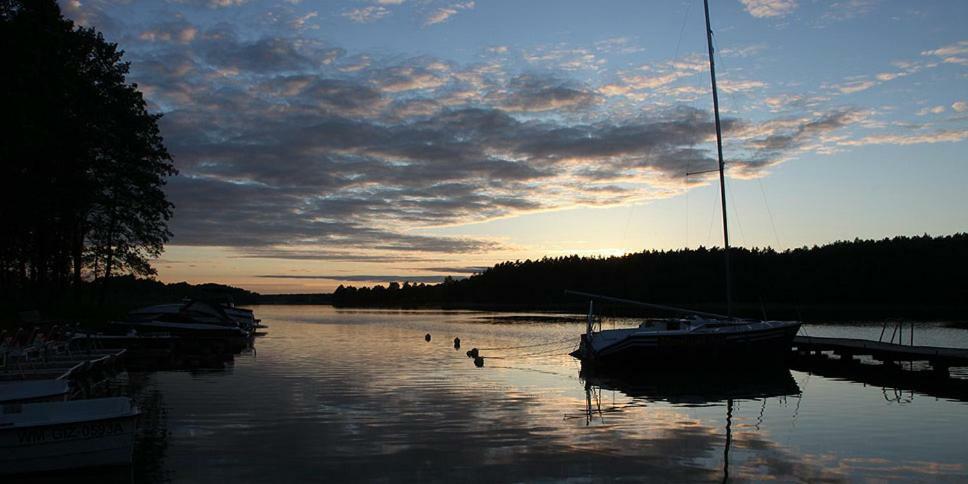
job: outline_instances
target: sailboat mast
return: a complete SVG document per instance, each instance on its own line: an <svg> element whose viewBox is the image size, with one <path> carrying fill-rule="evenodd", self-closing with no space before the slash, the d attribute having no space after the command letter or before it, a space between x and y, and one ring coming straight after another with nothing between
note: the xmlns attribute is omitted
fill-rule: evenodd
<svg viewBox="0 0 968 484"><path fill-rule="evenodd" d="M726 291L727 315L732 317L732 300L731 279L730 252L727 217L725 181L721 126L714 60L714 55L710 22L708 0L704 0L705 19L709 60L712 88L718 157L721 195L725 261L726 277Z"/></svg>

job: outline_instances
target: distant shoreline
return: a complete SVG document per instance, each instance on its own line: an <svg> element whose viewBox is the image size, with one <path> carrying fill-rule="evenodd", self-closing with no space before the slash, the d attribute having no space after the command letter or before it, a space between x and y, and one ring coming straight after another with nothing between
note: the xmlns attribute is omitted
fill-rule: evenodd
<svg viewBox="0 0 968 484"><path fill-rule="evenodd" d="M797 307L791 304L767 304L763 307L750 304L737 304L736 313L742 317L762 319L764 308L767 319L796 320L813 323L854 321L859 322L879 322L901 320L907 321L968 323L968 307L952 305L804 305ZM508 313L519 312L558 313L584 315L587 311L587 302L562 305L526 305L482 303L444 303L409 305L338 305L327 302L308 303L302 302L261 302L257 305L328 305L337 309L414 310L464 310L502 312ZM598 306L608 316L631 317L663 317L671 314L626 306ZM687 308L710 312L725 312L724 307L716 304L700 304Z"/></svg>

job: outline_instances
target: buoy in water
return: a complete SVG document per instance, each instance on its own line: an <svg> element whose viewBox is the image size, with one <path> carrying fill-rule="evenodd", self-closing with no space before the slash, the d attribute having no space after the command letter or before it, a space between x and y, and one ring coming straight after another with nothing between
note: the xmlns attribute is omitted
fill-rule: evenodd
<svg viewBox="0 0 968 484"><path fill-rule="evenodd" d="M460 348L460 339L459 337L455 337L454 340L454 346L455 350L459 350Z"/></svg>
<svg viewBox="0 0 968 484"><path fill-rule="evenodd" d="M477 358L479 354L479 352L477 348L472 348L472 349L466 352L467 356L470 358Z"/></svg>
<svg viewBox="0 0 968 484"><path fill-rule="evenodd" d="M429 333L428 332L425 336L425 340L426 342L430 342L431 340L431 334Z"/></svg>
<svg viewBox="0 0 968 484"><path fill-rule="evenodd" d="M480 356L476 356L474 359L474 363L476 367L480 368L484 366L484 358Z"/></svg>

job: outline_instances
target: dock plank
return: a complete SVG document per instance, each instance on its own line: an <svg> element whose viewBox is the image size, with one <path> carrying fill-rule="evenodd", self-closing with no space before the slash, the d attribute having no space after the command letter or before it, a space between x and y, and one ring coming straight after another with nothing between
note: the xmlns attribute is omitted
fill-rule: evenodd
<svg viewBox="0 0 968 484"><path fill-rule="evenodd" d="M968 349L927 346L910 346L859 339L804 336L796 336L793 342L793 346L802 351L831 351L849 353L856 355L868 355L878 359L893 361L923 360L944 362L952 366L968 365Z"/></svg>

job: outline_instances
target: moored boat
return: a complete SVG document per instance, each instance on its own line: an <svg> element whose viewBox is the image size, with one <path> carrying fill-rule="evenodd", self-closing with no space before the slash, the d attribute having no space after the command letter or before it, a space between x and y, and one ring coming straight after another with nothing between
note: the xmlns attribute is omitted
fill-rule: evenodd
<svg viewBox="0 0 968 484"><path fill-rule="evenodd" d="M130 399L121 397L72 401L4 405L0 411L0 474L15 474L103 466L126 465L131 463L137 416L139 412Z"/></svg>
<svg viewBox="0 0 968 484"><path fill-rule="evenodd" d="M10 381L0 381L0 404L5 405L16 403L24 403L46 401L65 400L70 390L70 383L65 379L42 379L40 380Z"/></svg>
<svg viewBox="0 0 968 484"><path fill-rule="evenodd" d="M801 323L794 321L760 321L735 318L732 314L732 303L730 250L726 203L725 165L722 147L722 135L712 37L707 0L704 4L707 39L718 157L718 171L719 178L724 244L726 315L715 314L580 292L568 291L573 294L601 300L647 307L691 316L687 318L643 323L637 328L604 330L594 331L592 301L589 307L588 325L576 351L571 354L585 362L608 366L683 366L761 363L787 356Z"/></svg>
<svg viewBox="0 0 968 484"><path fill-rule="evenodd" d="M587 363L620 368L641 366L675 368L706 366L727 363L731 365L760 364L788 358L793 339L799 330L801 323L793 321L761 321L732 318L699 312L691 317L645 321L637 327L594 331L593 304L590 304L586 333L581 336L579 347L571 355ZM672 308L616 298L573 292L575 294L616 302L666 309Z"/></svg>
<svg viewBox="0 0 968 484"><path fill-rule="evenodd" d="M241 327L238 321L229 316L220 305L188 300L180 303L158 305L137 309L130 312L125 320L111 322L109 326L125 334L164 333L180 337L220 353L238 353L248 342L251 334Z"/></svg>

